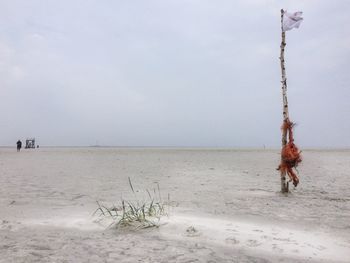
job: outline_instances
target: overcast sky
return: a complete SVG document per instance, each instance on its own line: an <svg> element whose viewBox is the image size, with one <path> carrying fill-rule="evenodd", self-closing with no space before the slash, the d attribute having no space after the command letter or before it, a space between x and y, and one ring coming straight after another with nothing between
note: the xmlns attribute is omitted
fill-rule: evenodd
<svg viewBox="0 0 350 263"><path fill-rule="evenodd" d="M299 29L287 32L286 64L291 120L298 124L295 131L296 142L301 148L316 147L350 147L350 0L310 0L306 1L256 0L149 0L145 1L89 0L0 0L0 87L1 95L0 112L1 130L0 145L14 145L18 138L35 137L40 145L82 145L149 146L253 147L279 147L281 141L282 105L279 56L280 34L280 9L285 8L290 11L303 11L304 20Z"/></svg>

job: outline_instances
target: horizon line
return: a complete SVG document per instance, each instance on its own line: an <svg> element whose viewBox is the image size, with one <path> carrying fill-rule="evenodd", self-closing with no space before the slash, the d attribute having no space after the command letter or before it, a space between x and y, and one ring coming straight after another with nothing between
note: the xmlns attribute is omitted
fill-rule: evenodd
<svg viewBox="0 0 350 263"><path fill-rule="evenodd" d="M169 146L171 145L165 146L154 145L150 146L140 145L136 146L120 145L40 145L39 148L34 149L47 148L160 148L167 149L165 148L184 149L233 149L250 150L248 149L255 150L277 150L281 149L281 146L264 147L250 146ZM302 150L350 150L350 146L341 147L333 146L314 146L310 147L306 147ZM0 148L16 148L15 146L11 145L0 145Z"/></svg>

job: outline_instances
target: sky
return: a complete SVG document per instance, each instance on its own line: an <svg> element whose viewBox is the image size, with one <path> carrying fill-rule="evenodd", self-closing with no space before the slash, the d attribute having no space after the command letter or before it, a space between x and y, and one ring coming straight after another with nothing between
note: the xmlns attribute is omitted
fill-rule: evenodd
<svg viewBox="0 0 350 263"><path fill-rule="evenodd" d="M281 72L279 58L281 37L280 10L303 11L304 20L299 28L286 33L287 44L285 53L290 119L296 123L295 142L301 148L350 148L350 15L350 1L344 0L214 0L127 0L0 0L0 120L1 128L0 145L15 145L16 140L34 136L40 146L87 146L91 145L130 146L239 147L280 147L282 115Z"/></svg>

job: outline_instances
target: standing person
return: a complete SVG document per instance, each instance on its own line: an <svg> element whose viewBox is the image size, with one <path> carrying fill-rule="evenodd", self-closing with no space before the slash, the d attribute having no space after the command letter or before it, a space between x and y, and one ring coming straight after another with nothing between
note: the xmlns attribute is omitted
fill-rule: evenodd
<svg viewBox="0 0 350 263"><path fill-rule="evenodd" d="M19 152L22 147L22 143L19 139L16 144L17 144L17 152Z"/></svg>

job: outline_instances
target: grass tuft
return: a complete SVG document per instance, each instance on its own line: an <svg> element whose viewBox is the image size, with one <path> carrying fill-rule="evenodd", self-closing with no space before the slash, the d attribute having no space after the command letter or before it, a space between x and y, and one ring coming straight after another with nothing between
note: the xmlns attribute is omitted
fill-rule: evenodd
<svg viewBox="0 0 350 263"><path fill-rule="evenodd" d="M159 225L160 218L167 215L166 208L165 210L166 204L162 201L161 197L159 184L157 184L157 190L153 188L153 196L147 189L146 192L149 199L146 201L139 201L135 193L139 191L135 191L132 183L130 177L128 178L130 187L137 201L129 201L122 199L119 206L114 205L111 207L107 207L101 204L97 201L98 207L93 214L93 216L97 215L98 218L97 221L101 221L105 219L111 219L112 223L107 227L118 227L116 228L124 227L147 228L154 227L158 227ZM168 196L168 202L169 200L169 194Z"/></svg>

